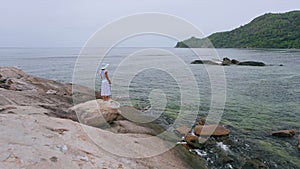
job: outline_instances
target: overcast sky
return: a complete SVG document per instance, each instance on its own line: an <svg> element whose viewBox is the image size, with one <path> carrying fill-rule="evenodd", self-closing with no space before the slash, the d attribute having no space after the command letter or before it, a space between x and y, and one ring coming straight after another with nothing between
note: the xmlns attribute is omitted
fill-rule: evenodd
<svg viewBox="0 0 300 169"><path fill-rule="evenodd" d="M0 47L82 47L84 44L93 33L106 24L119 18L137 13L150 12L160 12L174 15L183 18L196 26L206 35L216 32L230 30L245 24L249 22L256 17L269 12L278 13L300 9L300 0L86 0L0 0ZM157 46L172 46L171 42L165 41L159 41ZM136 42L137 46L142 43ZM129 43L134 46L134 42Z"/></svg>

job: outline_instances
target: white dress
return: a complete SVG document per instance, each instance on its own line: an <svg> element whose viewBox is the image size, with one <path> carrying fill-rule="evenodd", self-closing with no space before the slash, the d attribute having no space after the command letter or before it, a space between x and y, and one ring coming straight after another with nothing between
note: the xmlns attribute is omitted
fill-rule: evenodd
<svg viewBox="0 0 300 169"><path fill-rule="evenodd" d="M111 92L110 85L106 77L105 76L105 72L106 74L107 70L101 70L101 77L102 81L101 86L101 96L111 96Z"/></svg>

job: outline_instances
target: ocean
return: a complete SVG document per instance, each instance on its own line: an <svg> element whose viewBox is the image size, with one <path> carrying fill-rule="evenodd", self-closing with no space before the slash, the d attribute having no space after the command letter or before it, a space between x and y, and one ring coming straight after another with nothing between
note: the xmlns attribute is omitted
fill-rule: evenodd
<svg viewBox="0 0 300 169"><path fill-rule="evenodd" d="M263 67L251 66L222 66L224 72L226 83L226 96L224 112L223 113L221 123L231 127L235 131L237 139L245 140L256 145L256 150L252 153L254 157L261 155L268 157L276 165L285 164L290 168L300 168L300 154L297 148L297 140L296 136L292 138L278 138L269 135L273 130L288 129L296 129L299 135L300 128L300 50L292 49L215 49L220 58L212 58L219 59L226 57L243 61L261 61L268 65ZM208 70L209 68L213 69L221 66L210 65L190 64L193 61L200 58L188 49L162 48L161 50L169 51L162 54L156 51L153 55L145 53L137 53L143 48L115 48L107 53L103 61L99 60L99 65L103 62L110 63L108 70L113 83L114 83L114 76L117 77L115 73L127 56L134 54L137 59L130 60L129 64L123 67L120 78L115 80L119 82L130 80L129 87L122 83L114 84L113 89L113 96L121 99L129 96L122 92L127 89L129 94L130 99L135 106L146 109L149 104L149 98L156 94L160 97L162 92L168 101L164 104L168 107L161 110L169 111L169 117L176 118L176 114L180 108L181 88L177 81L188 81L192 78L195 78L198 88L200 100L199 115L203 117L207 116L211 103L211 85L218 82L212 82ZM80 52L81 48L0 48L0 66L12 66L17 67L29 74L66 83L72 82L75 64ZM146 69L135 72L135 76L131 79L127 79L126 74L130 74L131 68L140 65L142 61L149 63L149 60L160 58L162 68L169 68L180 72L184 72L181 67L176 64L165 62L164 58L171 56L167 52L172 53L180 58L187 66L192 73L192 77L188 77L179 73L171 73L162 69L157 69L151 65ZM91 85L87 84L88 87L94 86L97 91L100 87L100 80L97 71L95 74L95 84ZM206 49L195 49L195 51L201 51ZM155 89L158 93L151 93ZM196 101L191 99L189 103ZM193 98L191 93L189 98ZM243 134L245 130L248 134ZM93 57L99 57L95 54ZM127 70L126 66L130 66Z"/></svg>

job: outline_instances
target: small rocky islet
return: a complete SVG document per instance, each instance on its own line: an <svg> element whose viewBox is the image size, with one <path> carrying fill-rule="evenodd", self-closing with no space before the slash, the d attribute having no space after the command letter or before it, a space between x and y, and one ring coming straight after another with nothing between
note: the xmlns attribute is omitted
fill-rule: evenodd
<svg viewBox="0 0 300 169"><path fill-rule="evenodd" d="M167 129L154 125L150 126L138 124L126 119L121 115L124 110L129 111L130 107L120 107L116 101L108 102L95 98L99 93L85 87L77 86L81 92L76 94L78 104L73 106L72 93L72 84L66 84L31 76L16 68L8 67L0 67L0 126L2 134L0 149L0 168L98 168L189 168L241 168L245 169L266 168L274 168L276 164L270 163L261 156L253 153L251 149L254 145L242 139L242 135L247 133L238 131L231 127L207 122L201 118L197 119L192 128L181 126L173 131L178 137L179 144L172 150L154 157L139 159L130 159L114 155L99 148L86 133L86 129L100 136L109 132L124 136L135 138L155 135ZM271 132L272 137L293 137L297 134L297 130L282 130ZM102 125L110 124L109 130L103 129ZM299 143L298 147L300 151L300 134L298 138ZM101 105L100 114L99 109L96 105ZM84 112L79 115L75 112ZM158 145L161 140L157 139ZM203 143L201 139L207 140Z"/></svg>
<svg viewBox="0 0 300 169"><path fill-rule="evenodd" d="M266 66L266 64L262 62L254 61L239 61L235 59L230 59L226 57L221 61L207 60L195 60L190 63L193 64L201 64L216 65L227 66L231 65L248 66ZM284 65L279 65L282 66Z"/></svg>

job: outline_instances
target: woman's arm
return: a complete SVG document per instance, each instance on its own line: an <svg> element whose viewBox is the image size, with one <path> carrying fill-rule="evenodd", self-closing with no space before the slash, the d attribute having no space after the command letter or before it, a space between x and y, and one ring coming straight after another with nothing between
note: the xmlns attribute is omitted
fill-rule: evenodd
<svg viewBox="0 0 300 169"><path fill-rule="evenodd" d="M109 83L110 85L111 83L111 82L108 76L108 72L105 72L105 76Z"/></svg>

